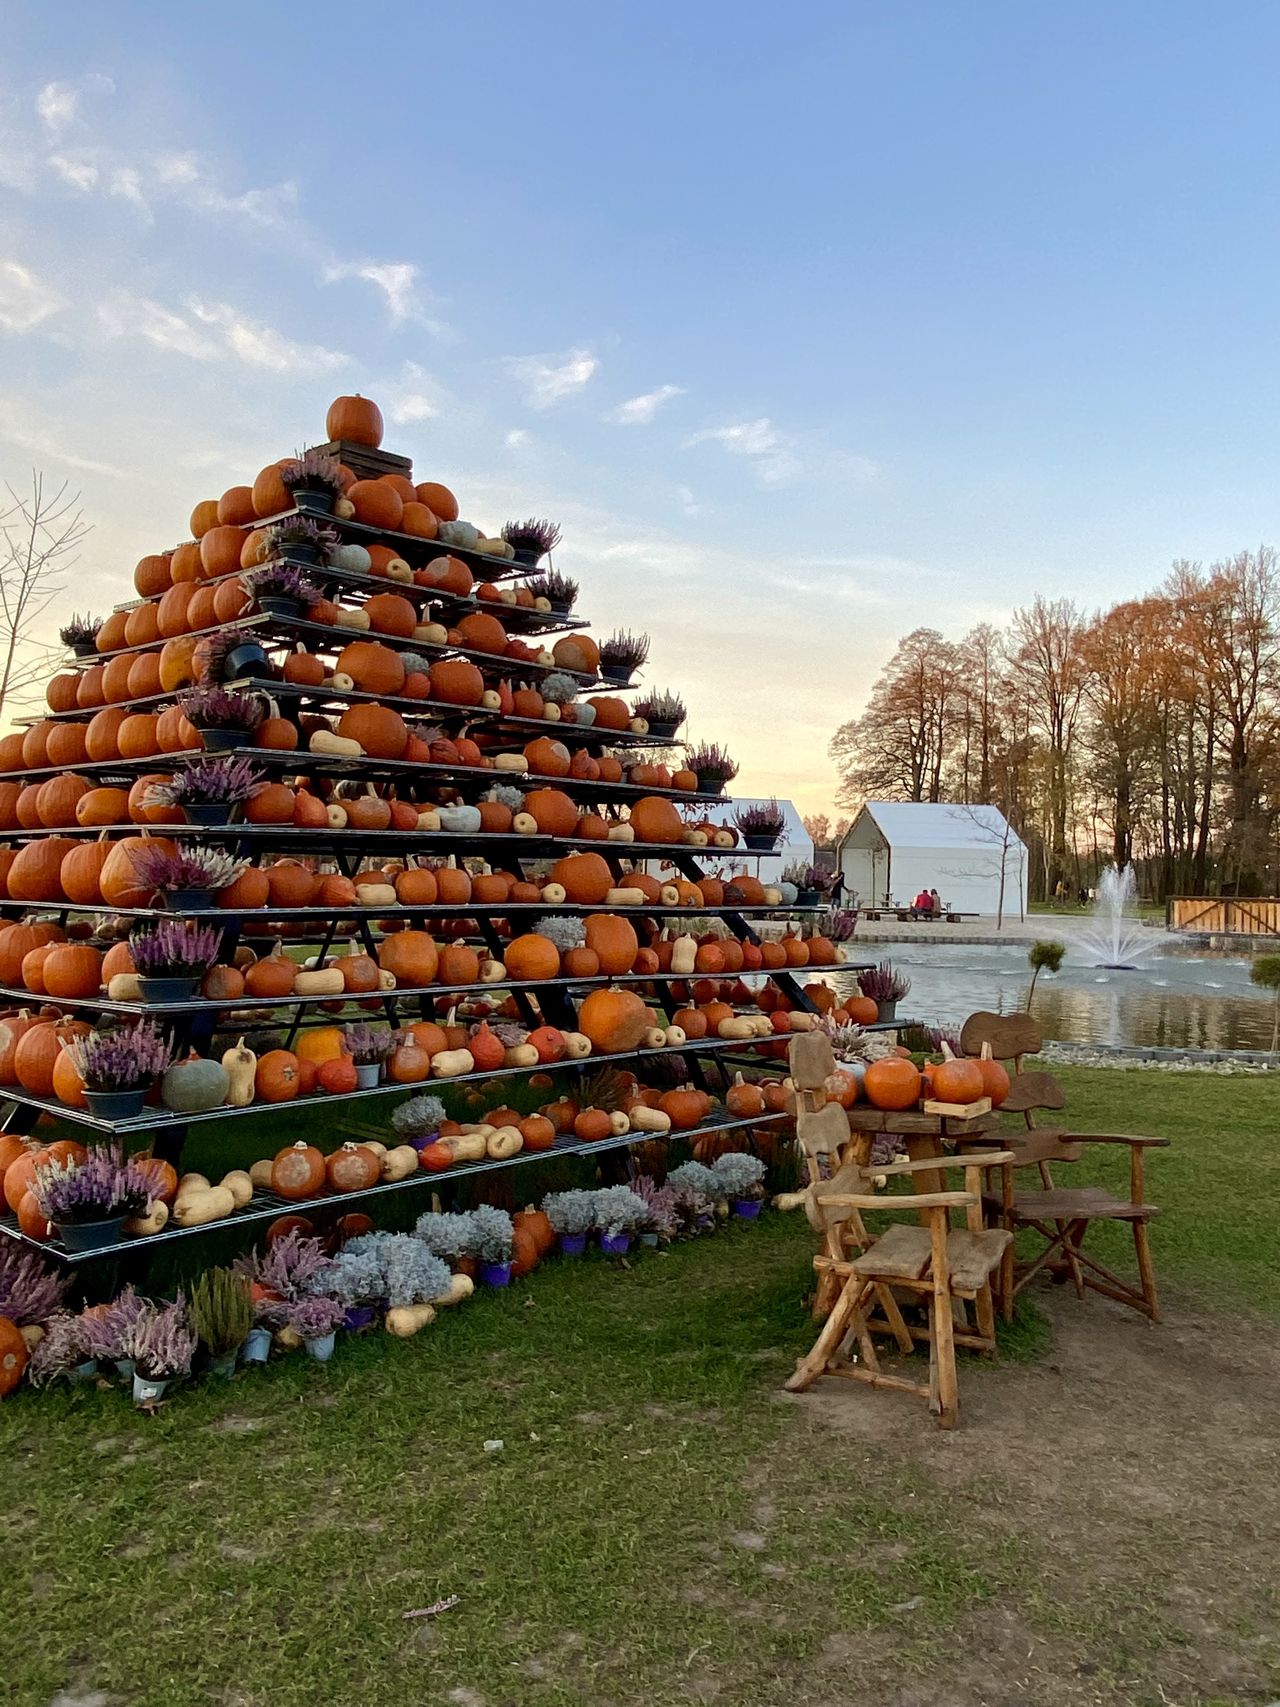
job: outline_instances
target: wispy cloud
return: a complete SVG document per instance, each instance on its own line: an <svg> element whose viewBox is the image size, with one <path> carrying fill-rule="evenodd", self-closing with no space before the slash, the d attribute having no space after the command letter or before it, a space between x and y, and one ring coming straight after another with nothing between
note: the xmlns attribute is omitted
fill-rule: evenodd
<svg viewBox="0 0 1280 1707"><path fill-rule="evenodd" d="M399 383L390 393L387 406L389 417L397 424L406 425L434 418L439 412L440 387L418 363L408 362L404 364Z"/></svg>
<svg viewBox="0 0 1280 1707"><path fill-rule="evenodd" d="M506 359L506 366L525 386L526 400L531 407L538 409L548 408L581 390L588 384L599 368L598 358L588 348L576 347L561 355L511 357Z"/></svg>
<svg viewBox="0 0 1280 1707"><path fill-rule="evenodd" d="M526 445L530 440L530 433L525 429L512 429L505 434L504 443L507 448L516 449Z"/></svg>
<svg viewBox="0 0 1280 1707"><path fill-rule="evenodd" d="M64 305L63 298L51 287L25 266L15 260L2 260L0 264L0 326L11 332L25 333L34 329Z"/></svg>
<svg viewBox="0 0 1280 1707"><path fill-rule="evenodd" d="M324 372L340 367L351 359L344 354L315 345L300 344L227 304L188 297L183 306L187 312L181 314L150 298L121 291L108 298L98 309L99 324L110 337L140 337L160 349L209 363L229 354L251 367L279 374Z"/></svg>
<svg viewBox="0 0 1280 1707"><path fill-rule="evenodd" d="M329 371L348 364L350 356L318 345L300 344L289 339L273 328L249 318L229 304L205 301L194 296L186 298L186 306L201 324L217 329L227 350L248 365L279 373Z"/></svg>
<svg viewBox="0 0 1280 1707"><path fill-rule="evenodd" d="M0 440L16 445L35 456L60 464L80 472L122 479L133 479L136 473L101 461L81 456L66 448L55 435L49 432L45 424L36 425L25 402L19 397L0 395Z"/></svg>
<svg viewBox="0 0 1280 1707"><path fill-rule="evenodd" d="M687 388L671 384L664 384L651 391L631 398L605 414L603 419L610 423L624 425L649 424L663 406L675 398L687 394Z"/></svg>
<svg viewBox="0 0 1280 1707"><path fill-rule="evenodd" d="M109 77L98 73L91 73L79 79L68 81L51 81L41 88L36 99L37 113L50 139L56 141L78 120L81 99L87 94L95 93L109 95L114 93L115 85Z"/></svg>
<svg viewBox="0 0 1280 1707"><path fill-rule="evenodd" d="M706 429L692 435L684 441L684 448L692 448L705 443L717 443L731 453L749 459L761 484L766 485L782 484L794 478L803 471L793 438L775 427L767 416L755 420Z"/></svg>

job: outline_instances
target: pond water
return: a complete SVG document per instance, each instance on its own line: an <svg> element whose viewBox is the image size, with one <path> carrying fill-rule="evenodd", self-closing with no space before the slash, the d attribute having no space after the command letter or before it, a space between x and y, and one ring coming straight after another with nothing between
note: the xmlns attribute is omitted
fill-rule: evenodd
<svg viewBox="0 0 1280 1707"><path fill-rule="evenodd" d="M1032 1009L1046 1037L1069 1042L1216 1049L1270 1049L1273 1023L1271 994L1251 985L1247 958L1181 950L1166 941L1143 956L1134 971L1113 970L1086 964L1078 949L1057 974L1040 973ZM1031 974L1026 962L1026 945L868 944L860 948L856 938L847 946L856 960L886 959L912 979L911 992L899 1006L899 1015L955 1029L969 1013L981 1009L1004 1013L1025 1009ZM835 974L833 981L843 988L854 984L850 974Z"/></svg>

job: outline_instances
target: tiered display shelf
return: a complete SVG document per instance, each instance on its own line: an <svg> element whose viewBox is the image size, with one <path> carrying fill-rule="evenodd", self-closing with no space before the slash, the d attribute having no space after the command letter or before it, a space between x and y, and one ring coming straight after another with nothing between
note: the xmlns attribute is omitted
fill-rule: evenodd
<svg viewBox="0 0 1280 1707"><path fill-rule="evenodd" d="M216 1059L239 1037L273 1033L281 1050L345 1022L473 1026L486 1019L580 1036L580 1004L601 988L638 994L665 1034L676 1011L727 1000L735 1018L771 1007L785 1017L765 1036L722 1035L715 1015L706 1035L592 1048L584 1057L482 1068L305 1098L336 1135L342 1104L385 1127L393 1104L416 1092L489 1091L549 1072L562 1095L607 1064L658 1090L686 1077L712 1091L744 1066L765 1072L812 1004L798 978L802 953L762 946L761 927L781 914L802 932L812 912L753 878L761 853L713 845L743 873L741 887L702 877L701 812L721 795L655 768L664 748L678 771L681 743L657 737L618 705L625 687L601 678L580 616L535 605L524 590L536 570L446 537L429 538L361 520L358 503L372 482L403 495L410 465L375 446L331 444L355 516L280 508L257 514L272 471L192 515L201 543L142 560L136 582L149 596L118 608L89 655L72 659L49 688L49 713L0 745L0 838L9 846L0 875L0 964L6 926L41 921L72 940L106 949L137 930L182 916L217 926L221 968L281 937L292 960L317 962L356 943L376 962L402 926L476 951L478 978L348 992L251 994L148 1002L90 987L49 997L28 961L0 983L0 1081L8 1098L4 1130L28 1133L44 1114L180 1165L187 1128L280 1109L278 1100L189 1108L165 1106L156 1087L140 1115L104 1121L63 1084L60 1098L15 1049L26 1009L112 1028L148 1015L167 1027L178 1051ZM158 822L137 788L140 779L171 776L204 742L173 710L201 682L269 697L274 745L247 733L229 753L331 809L371 792L421 816L443 806L487 802L493 790L558 791L581 817L568 834L506 821L500 829L384 828L245 821L216 826ZM236 899L183 914L179 896L68 897L52 866L73 847L143 835L225 850L274 874L282 860L347 879L443 860L472 874L504 873L521 895L418 903L250 905ZM127 1242L134 1251L324 1206L373 1205L388 1195L550 1155L599 1151L655 1139L652 1130L630 1130L587 1142L567 1131L546 1148L467 1162L346 1193L285 1199L264 1185L233 1215L195 1226L169 1225ZM301 566L323 597L291 614L257 609L236 565L294 558L267 548L272 526L303 513L395 565L380 573L342 561ZM637 935L631 967L516 979L501 962L510 942L546 919L585 920L605 913L624 918ZM412 725L429 724L414 757L310 749L316 735L374 705ZM461 703L436 691L450 664L468 664L491 696L568 676L572 692L556 717L517 714L509 703ZM414 656L417 693L388 692L332 679L353 642ZM575 853L602 857L616 889L646 888L626 901L539 894L549 867ZM725 967L676 973L662 963L670 937L696 918L701 938L719 938ZM713 1103L708 1117L678 1135L688 1138L775 1125L787 1117L776 1109L739 1116ZM86 789L131 791L127 818L113 824L74 821ZM366 601L390 593L409 601L417 634L369 629ZM480 612L502 623L508 652L468 646L457 624ZM660 802L680 809L679 838L623 840ZM74 1264L121 1251L73 1252L34 1237L14 1213L0 1218L0 1231ZM518 766L546 736L561 744L572 773ZM261 647L251 672L226 675L224 640ZM302 647L323 677L307 683L282 679L287 657ZM189 628L175 618L196 596L230 614ZM118 686L140 659L160 690L121 698ZM50 849L35 888L14 869L23 849ZM591 696L609 701L614 728L586 720ZM37 786L65 781L57 806L37 810ZM53 743L66 762L49 762L44 745L66 726L79 726ZM111 710L139 717L127 740ZM170 597L179 564L191 594Z"/></svg>

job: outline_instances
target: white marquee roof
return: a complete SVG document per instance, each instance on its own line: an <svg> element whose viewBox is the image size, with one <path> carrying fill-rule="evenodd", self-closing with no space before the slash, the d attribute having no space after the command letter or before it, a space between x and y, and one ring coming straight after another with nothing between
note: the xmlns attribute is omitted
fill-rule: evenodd
<svg viewBox="0 0 1280 1707"><path fill-rule="evenodd" d="M999 847L1005 835L1006 819L999 809L990 805L963 806L949 803L927 803L867 801L855 821L855 826L864 813L869 815L890 847L936 849L980 848L990 851ZM1009 829L1009 847L1020 844L1020 837Z"/></svg>

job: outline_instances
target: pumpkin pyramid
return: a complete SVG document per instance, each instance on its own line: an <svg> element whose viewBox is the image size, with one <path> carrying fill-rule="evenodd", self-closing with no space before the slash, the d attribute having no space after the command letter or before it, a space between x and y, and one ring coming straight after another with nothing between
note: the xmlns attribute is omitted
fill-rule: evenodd
<svg viewBox="0 0 1280 1707"><path fill-rule="evenodd" d="M490 535L462 518L453 492L384 449L377 406L355 396L329 408L326 442L193 506L187 539L137 562L135 601L66 634L74 654L47 686L48 713L0 741L0 1000L0 1081L22 1107L28 1133L50 1114L156 1158L157 1196L131 1236L275 1217L286 1203L316 1210L558 1149L621 1146L676 1131L699 1137L785 1119L780 1102L739 1079L726 1106L714 1095L742 1070L765 1081L789 1034L837 999L826 985L802 989L795 974L840 958L791 906L785 939L765 940L754 928L785 900L753 875L759 855L704 818L723 781L685 762L674 695L625 698L644 646L623 635L601 648L574 609L575 583L540 563L555 532L533 522ZM333 1153L321 1172L273 1155L264 1125L262 1166L215 1187L218 1120L301 1099L345 1105L315 1118ZM19 1175L7 1170L8 1236L51 1242ZM339 1136L358 1099L361 1124L387 1133L352 1165ZM550 1073L543 1110L523 1117L501 1104ZM205 1165L200 1186L177 1180L188 1137ZM729 875L702 874L708 847ZM421 1088L445 1095L445 1120Z"/></svg>

